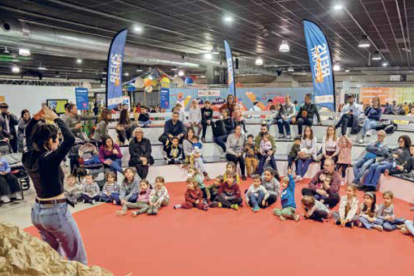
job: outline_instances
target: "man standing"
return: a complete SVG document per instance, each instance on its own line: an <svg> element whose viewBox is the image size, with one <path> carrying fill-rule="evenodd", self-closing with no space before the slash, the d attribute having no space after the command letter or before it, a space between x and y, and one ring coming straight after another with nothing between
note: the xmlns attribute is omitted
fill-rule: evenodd
<svg viewBox="0 0 414 276"><path fill-rule="evenodd" d="M335 171L335 162L331 159L326 159L324 165L324 170L320 171L314 176L309 184L309 188L302 188L302 196L313 196L317 200L321 201L325 204L329 206L329 208L333 208L339 203L340 199L338 192L340 187L341 177L337 171Z"/></svg>
<svg viewBox="0 0 414 276"><path fill-rule="evenodd" d="M179 113L177 112L173 112L172 119L166 121L164 128L164 133L159 137L159 141L165 146L166 145L168 140L171 141L173 137L177 137L181 140L180 141L181 144L185 133L184 123L179 120Z"/></svg>
<svg viewBox="0 0 414 276"><path fill-rule="evenodd" d="M78 115L78 110L75 104L69 104L67 107L68 112L66 117L64 117L64 121L69 128L76 137L80 139L85 140L87 136L83 135L81 121L93 120L97 119L97 116L84 116Z"/></svg>
<svg viewBox="0 0 414 276"><path fill-rule="evenodd" d="M11 135L9 142L12 148L13 152L17 152L18 140L16 131L16 127L18 124L18 119L15 115L10 113L8 109L9 107L7 103L1 103L0 106L1 113L0 116L0 122L3 126L3 128L7 133Z"/></svg>
<svg viewBox="0 0 414 276"><path fill-rule="evenodd" d="M342 108L340 120L338 122L335 127L335 129L341 127L341 134L344 135L346 134L347 127L351 127L352 128L355 124L359 123L357 121L363 113L363 111L362 106L361 106L355 102L355 96L351 94L348 98L348 104L347 104Z"/></svg>
<svg viewBox="0 0 414 276"><path fill-rule="evenodd" d="M151 142L146 138L144 138L144 134L142 128L136 128L133 133L134 138L131 141L129 145L130 158L129 165L136 168L137 172L141 179L146 179L149 169L150 165L154 164L154 160L151 154L152 150Z"/></svg>
<svg viewBox="0 0 414 276"><path fill-rule="evenodd" d="M363 158L358 161L353 167L354 173L355 179L354 177L353 183L358 186L362 186L360 181L366 171L375 161L377 157L382 157L389 151L384 141L386 134L384 130L380 130L377 134L377 140L370 143L366 148L366 152Z"/></svg>
<svg viewBox="0 0 414 276"><path fill-rule="evenodd" d="M299 111L297 115L296 114L296 119L298 127L298 135L302 135L302 131L303 125L306 125L311 127L313 124L313 119L315 114L317 116L318 124L321 125L321 121L319 113L317 109L316 105L312 104L311 99L311 97L308 93L305 97L305 103L301 106Z"/></svg>

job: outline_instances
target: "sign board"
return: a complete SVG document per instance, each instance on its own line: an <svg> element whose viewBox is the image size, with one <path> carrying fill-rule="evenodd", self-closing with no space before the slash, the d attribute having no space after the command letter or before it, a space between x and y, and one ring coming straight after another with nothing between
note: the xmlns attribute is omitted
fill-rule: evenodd
<svg viewBox="0 0 414 276"><path fill-rule="evenodd" d="M160 104L161 108L169 109L170 107L170 89L168 88L162 88L160 91Z"/></svg>
<svg viewBox="0 0 414 276"><path fill-rule="evenodd" d="M202 90L198 90L198 97L220 97L220 90L218 89L214 89L206 90L208 89L204 89Z"/></svg>
<svg viewBox="0 0 414 276"><path fill-rule="evenodd" d="M76 105L78 110L88 110L89 106L88 88L75 88L76 98Z"/></svg>

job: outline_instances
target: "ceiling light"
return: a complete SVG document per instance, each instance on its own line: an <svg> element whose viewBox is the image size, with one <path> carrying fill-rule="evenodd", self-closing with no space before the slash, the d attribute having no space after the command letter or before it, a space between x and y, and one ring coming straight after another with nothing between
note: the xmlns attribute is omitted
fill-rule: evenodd
<svg viewBox="0 0 414 276"><path fill-rule="evenodd" d="M388 62L383 62L382 65L383 67L387 67L389 65Z"/></svg>
<svg viewBox="0 0 414 276"><path fill-rule="evenodd" d="M4 52L6 54L10 53L7 47L5 47Z"/></svg>
<svg viewBox="0 0 414 276"><path fill-rule="evenodd" d="M181 77L185 75L185 72L182 70L181 69L178 73L178 77L179 76Z"/></svg>
<svg viewBox="0 0 414 276"><path fill-rule="evenodd" d="M334 71L340 71L341 69L341 68L339 64L335 64L333 68Z"/></svg>
<svg viewBox="0 0 414 276"><path fill-rule="evenodd" d="M370 47L370 43L368 39L367 35L363 35L361 40L359 42L358 47L361 48L366 48Z"/></svg>
<svg viewBox="0 0 414 276"><path fill-rule="evenodd" d="M212 59L212 54L210 53L206 53L204 56L205 59L210 60Z"/></svg>
<svg viewBox="0 0 414 276"><path fill-rule="evenodd" d="M82 72L82 69L78 69L77 72Z"/></svg>
<svg viewBox="0 0 414 276"><path fill-rule="evenodd" d="M47 70L47 68L43 66L39 66L38 69L39 70L43 70L41 71Z"/></svg>
<svg viewBox="0 0 414 276"><path fill-rule="evenodd" d="M171 68L172 71L177 71L179 69L177 68Z"/></svg>
<svg viewBox="0 0 414 276"><path fill-rule="evenodd" d="M141 69L136 69L136 72L141 73L139 72L143 72L143 70Z"/></svg>
<svg viewBox="0 0 414 276"><path fill-rule="evenodd" d="M345 72L348 73L351 71L348 69L346 69Z"/></svg>
<svg viewBox="0 0 414 276"><path fill-rule="evenodd" d="M258 66L262 66L263 64L264 63L262 58L260 57L258 57L255 61L255 65Z"/></svg>
<svg viewBox="0 0 414 276"><path fill-rule="evenodd" d="M372 60L377 61L382 59L381 56L378 51L375 51L375 52L372 57Z"/></svg>
<svg viewBox="0 0 414 276"><path fill-rule="evenodd" d="M342 4L338 4L340 3L336 4L334 7L334 10L337 11L344 9L343 8Z"/></svg>
<svg viewBox="0 0 414 276"><path fill-rule="evenodd" d="M84 61L83 60L79 58L75 61L79 64L80 64Z"/></svg>
<svg viewBox="0 0 414 276"><path fill-rule="evenodd" d="M290 50L290 48L286 40L282 40L282 44L280 45L279 50L281 52L289 52Z"/></svg>
<svg viewBox="0 0 414 276"><path fill-rule="evenodd" d="M12 68L12 72L15 73L20 73L20 68L16 66L13 66Z"/></svg>
<svg viewBox="0 0 414 276"><path fill-rule="evenodd" d="M138 33L138 34L143 32L143 28L140 26L136 25L133 27L133 31L136 33Z"/></svg>
<svg viewBox="0 0 414 276"><path fill-rule="evenodd" d="M213 45L213 47L210 53L210 54L214 55L219 54L219 51L217 45Z"/></svg>
<svg viewBox="0 0 414 276"><path fill-rule="evenodd" d="M21 48L19 50L19 55L24 56L30 56L31 54L30 50L29 49Z"/></svg>
<svg viewBox="0 0 414 276"><path fill-rule="evenodd" d="M224 17L224 21L227 23L231 23L233 21L233 17L228 15Z"/></svg>
<svg viewBox="0 0 414 276"><path fill-rule="evenodd" d="M290 67L286 70L289 72L294 72L295 71L293 67Z"/></svg>
<svg viewBox="0 0 414 276"><path fill-rule="evenodd" d="M129 76L129 73L127 72L124 73L125 76Z"/></svg>

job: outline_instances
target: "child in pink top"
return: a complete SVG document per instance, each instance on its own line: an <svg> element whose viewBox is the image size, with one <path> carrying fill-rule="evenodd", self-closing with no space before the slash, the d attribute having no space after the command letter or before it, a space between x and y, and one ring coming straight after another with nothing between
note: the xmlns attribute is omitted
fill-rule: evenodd
<svg viewBox="0 0 414 276"><path fill-rule="evenodd" d="M351 165L351 156L352 146L353 146L352 142L349 138L344 135L338 139L338 145L339 149L337 165L337 170L342 174L342 178L344 178L346 173L346 169Z"/></svg>

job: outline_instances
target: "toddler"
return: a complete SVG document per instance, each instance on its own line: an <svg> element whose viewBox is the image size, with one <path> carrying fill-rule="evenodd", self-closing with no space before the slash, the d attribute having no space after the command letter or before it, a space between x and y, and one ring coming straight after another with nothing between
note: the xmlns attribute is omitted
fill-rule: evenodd
<svg viewBox="0 0 414 276"><path fill-rule="evenodd" d="M82 185L77 182L77 180L76 176L72 175L70 175L67 177L67 181L65 187L65 196L67 199L75 204L80 200L82 199L83 187Z"/></svg>
<svg viewBox="0 0 414 276"><path fill-rule="evenodd" d="M376 203L376 197L375 193L371 192L366 192L364 195L364 203L360 205L359 222L359 227L364 227L367 229L375 229L381 231L384 229L381 225L381 221L377 219L376 215L378 211L378 207Z"/></svg>
<svg viewBox="0 0 414 276"><path fill-rule="evenodd" d="M281 197L281 201L282 209L274 209L273 213L283 221L287 219L294 219L297 223L300 219L300 215L296 214L295 191L295 181L292 174L292 170L288 168L288 177L284 177L281 182L282 192Z"/></svg>
<svg viewBox="0 0 414 276"><path fill-rule="evenodd" d="M219 197L218 195L217 200L219 203L219 207L229 208L233 209L237 211L239 209L239 205L241 205L243 200L242 199L239 185L237 183L235 178L236 178L234 173L228 173L227 178L224 182L219 189Z"/></svg>
<svg viewBox="0 0 414 276"><path fill-rule="evenodd" d="M253 178L253 182L247 191L245 195L246 199L246 203L250 205L252 208L253 212L258 212L260 209L259 205L261 202L262 206L264 206L266 201L269 196L269 194L265 187L261 185L261 179L260 175L255 175Z"/></svg>
<svg viewBox="0 0 414 276"><path fill-rule="evenodd" d="M377 218L384 229L388 231L392 231L398 228L400 228L404 225L405 219L401 218L395 218L394 208L393 201L394 196L392 192L390 191L385 191L383 194L384 203L380 204L377 213Z"/></svg>
<svg viewBox="0 0 414 276"><path fill-rule="evenodd" d="M340 225L343 227L348 227L353 228L354 224L358 219L357 215L359 202L356 195L357 190L357 186L352 184L348 184L346 191L346 195L342 196L340 200L339 212L335 211L332 215L335 220L336 225Z"/></svg>
<svg viewBox="0 0 414 276"><path fill-rule="evenodd" d="M188 178L187 181L187 190L185 194L185 201L184 203L175 205L174 208L175 209L181 208L188 209L195 207L201 210L207 211L209 207L207 201L203 198L203 194L201 190L197 187L198 184L196 180L192 178Z"/></svg>
<svg viewBox="0 0 414 276"><path fill-rule="evenodd" d="M324 219L328 219L328 218L330 211L323 203L315 199L314 197L310 196L304 196L302 199L302 205L305 213L304 216L306 219L310 219L321 222L324 222Z"/></svg>
<svg viewBox="0 0 414 276"><path fill-rule="evenodd" d="M155 179L155 186L153 190L151 191L150 195L149 208L147 212L150 215L157 215L160 207L163 207L168 205L170 200L168 192L165 186L165 181L163 177L159 176Z"/></svg>
<svg viewBox="0 0 414 276"><path fill-rule="evenodd" d="M251 133L247 136L247 140L244 147L244 150L246 154L245 157L245 161L247 173L247 176L250 177L257 171L258 164L258 160L256 155L254 137Z"/></svg>
<svg viewBox="0 0 414 276"><path fill-rule="evenodd" d="M96 201L99 201L100 188L98 184L95 182L93 177L91 174L87 174L85 178L84 191L83 189L82 197L85 203L89 203L93 205Z"/></svg>
<svg viewBox="0 0 414 276"><path fill-rule="evenodd" d="M132 212L132 216L135 217L148 211L149 207L148 202L149 204L149 199L151 191L150 183L146 180L144 179L140 181L140 191L138 194L137 202L136 203L128 202L124 204L122 210L117 212L118 216L122 216L127 214L128 209L138 209L138 211L136 211Z"/></svg>
<svg viewBox="0 0 414 276"><path fill-rule="evenodd" d="M111 202L111 195L114 193L120 193L120 188L116 181L117 181L116 173L115 173L111 171L106 174L106 182L103 187L100 197L100 200L107 203Z"/></svg>

